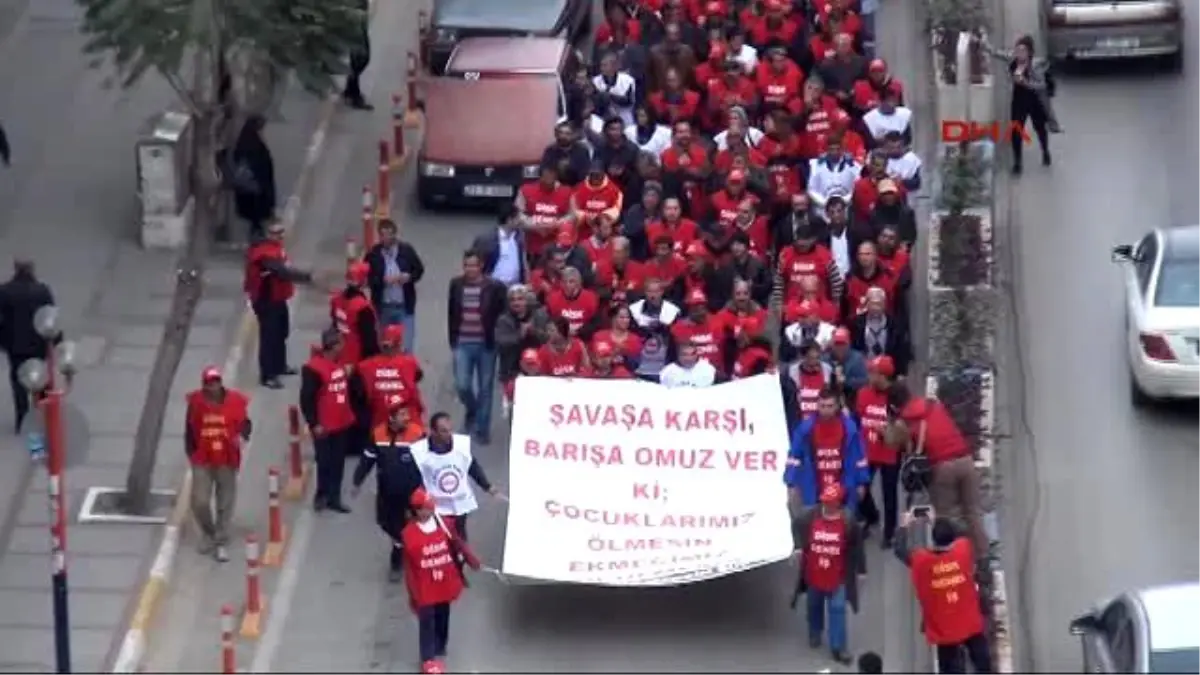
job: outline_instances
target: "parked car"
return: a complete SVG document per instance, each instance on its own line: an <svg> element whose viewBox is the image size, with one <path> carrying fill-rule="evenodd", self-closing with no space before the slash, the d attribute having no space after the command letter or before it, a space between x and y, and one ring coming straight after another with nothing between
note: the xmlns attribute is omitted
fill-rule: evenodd
<svg viewBox="0 0 1200 675"><path fill-rule="evenodd" d="M1080 637L1083 654L1082 673L1200 673L1200 584L1193 582L1126 593L1074 619L1070 624L1072 634Z"/></svg>
<svg viewBox="0 0 1200 675"><path fill-rule="evenodd" d="M1183 63L1183 22L1180 0L1043 0L1047 30L1048 53L1051 59L1059 61L1164 57L1173 71L1180 69Z"/></svg>
<svg viewBox="0 0 1200 675"><path fill-rule="evenodd" d="M425 133L418 159L418 198L427 209L439 205L493 203L499 200L512 200L522 182L537 177L543 151L553 138L555 124L566 119L565 74L578 63L578 53L562 38L516 37L509 38L488 37L462 39L448 59L444 76L432 78L423 85L423 103L425 110Z"/></svg>
<svg viewBox="0 0 1200 675"><path fill-rule="evenodd" d="M1146 235L1136 244L1114 246L1111 259L1124 267L1126 291L1126 331L1133 403L1142 405L1155 399L1194 399L1200 397L1200 225L1155 230Z"/></svg>
<svg viewBox="0 0 1200 675"><path fill-rule="evenodd" d="M487 36L524 36L561 37L573 45L590 33L593 0L436 0L426 43L423 47L432 74L441 74L456 45L464 38Z"/></svg>

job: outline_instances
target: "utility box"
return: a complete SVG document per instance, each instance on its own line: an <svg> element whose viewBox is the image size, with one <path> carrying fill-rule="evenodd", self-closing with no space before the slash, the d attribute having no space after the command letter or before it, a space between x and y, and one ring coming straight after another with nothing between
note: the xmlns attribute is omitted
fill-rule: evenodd
<svg viewBox="0 0 1200 675"><path fill-rule="evenodd" d="M193 127L191 114L175 111L166 111L149 118L139 134L136 149L141 242L146 249L178 249L185 245L194 211L194 204L189 173L193 157Z"/></svg>

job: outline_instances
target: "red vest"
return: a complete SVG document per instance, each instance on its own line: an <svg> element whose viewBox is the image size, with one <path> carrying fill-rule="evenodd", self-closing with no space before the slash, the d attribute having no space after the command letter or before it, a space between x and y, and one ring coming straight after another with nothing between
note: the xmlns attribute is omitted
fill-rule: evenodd
<svg viewBox="0 0 1200 675"><path fill-rule="evenodd" d="M816 276L820 284L820 296L827 296L829 292L828 269L833 257L828 249L818 244L808 251L802 252L791 246L785 249L780 253L779 262L780 273L783 279L786 301L800 298L800 283L804 276Z"/></svg>
<svg viewBox="0 0 1200 675"><path fill-rule="evenodd" d="M599 302L595 292L584 288L573 298L569 298L563 290L557 289L548 293L545 300L546 309L551 318L561 317L567 320L572 331L577 331L591 321L596 315L599 310Z"/></svg>
<svg viewBox="0 0 1200 675"><path fill-rule="evenodd" d="M344 367L320 354L314 354L305 365L319 377L321 385L317 395L316 410L318 424L327 432L335 432L347 429L354 425L356 418L349 400L348 376Z"/></svg>
<svg viewBox="0 0 1200 675"><path fill-rule="evenodd" d="M809 372L801 368L797 368L797 374L793 379L796 385L796 405L802 419L817 412L819 399L821 390L829 383L823 368L815 372Z"/></svg>
<svg viewBox="0 0 1200 675"><path fill-rule="evenodd" d="M913 552L910 561L912 582L921 607L926 639L931 645L946 645L959 644L985 630L978 591L974 579L974 553L968 539L960 538L953 543L948 550L941 552L920 549Z"/></svg>
<svg viewBox="0 0 1200 675"><path fill-rule="evenodd" d="M187 421L189 430L195 440L195 450L189 460L196 466L216 468L220 467L239 468L241 460L240 444L242 428L248 418L248 399L237 391L226 389L224 399L219 403L209 401L201 390L190 392L187 397Z"/></svg>
<svg viewBox="0 0 1200 675"><path fill-rule="evenodd" d="M827 420L819 420L814 424L811 435L812 454L814 459L818 494L825 486L842 483L844 457L842 451L845 441L845 430L840 415Z"/></svg>
<svg viewBox="0 0 1200 675"><path fill-rule="evenodd" d="M549 192L543 188L539 181L532 181L521 186L520 193L524 199L524 215L537 227L558 223L569 214L572 191L566 185L558 184ZM538 229L526 230L526 245L529 255L534 258L540 255L554 239L556 231L552 230L544 233Z"/></svg>
<svg viewBox="0 0 1200 675"><path fill-rule="evenodd" d="M698 358L705 359L720 373L726 372L725 357L727 332L725 323L719 315L709 314L704 323L700 324L688 319L674 323L671 328L672 336L679 346L691 340L695 345Z"/></svg>
<svg viewBox="0 0 1200 675"><path fill-rule="evenodd" d="M577 210L582 218L578 233L580 238L586 238L591 236L591 219L606 211L617 209L622 205L623 195L619 187L606 177L599 186L594 186L585 180L576 186L573 199Z"/></svg>
<svg viewBox="0 0 1200 675"><path fill-rule="evenodd" d="M263 263L268 260L279 260L286 264L289 258L281 242L270 240L257 242L248 252L244 276L244 290L252 302L262 300L277 302L285 302L294 295L295 287L292 281L271 275L264 267Z"/></svg>
<svg viewBox="0 0 1200 675"><path fill-rule="evenodd" d="M357 371L362 380L370 407L372 426L386 424L390 409L395 405L402 405L408 409L411 420L421 420L424 415L424 407L417 381L417 375L420 371L419 365L414 357L406 354L380 354L362 361L358 366Z"/></svg>
<svg viewBox="0 0 1200 675"><path fill-rule="evenodd" d="M893 465L897 463L897 449L886 444L883 437L883 431L888 422L887 399L887 390L882 391L871 386L867 386L858 390L855 401L856 409L860 419L865 441L867 461L872 464L880 464Z"/></svg>
<svg viewBox="0 0 1200 675"><path fill-rule="evenodd" d="M845 575L847 560L847 529L845 521L841 518L827 518L819 515L813 519L809 535L807 548L803 551L805 583L810 587L826 593L832 593L845 583Z"/></svg>
<svg viewBox="0 0 1200 675"><path fill-rule="evenodd" d="M713 215L721 227L727 230L731 229L736 221L738 208L742 201L748 200L757 203L759 199L747 190L735 196L726 189L722 189L713 193L710 199L710 205L713 210Z"/></svg>
<svg viewBox="0 0 1200 675"><path fill-rule="evenodd" d="M866 295L871 287L880 287L886 294L888 311L894 310L895 297L897 290L897 277L881 265L878 265L876 274L870 280L864 279L856 274L850 274L846 280L845 290L847 300L846 304L852 316L866 312Z"/></svg>
<svg viewBox="0 0 1200 675"><path fill-rule="evenodd" d="M364 295L356 294L348 297L342 292L330 298L331 313L335 327L342 336L343 344L341 352L341 363L352 366L362 359L362 337L359 331L360 311L374 311L369 301Z"/></svg>
<svg viewBox="0 0 1200 675"><path fill-rule="evenodd" d="M464 581L458 567L454 549L450 536L440 527L429 533L423 532L414 520L403 527L401 535L406 563L403 567L406 585L411 605L413 609L454 602L464 589Z"/></svg>
<svg viewBox="0 0 1200 675"><path fill-rule="evenodd" d="M586 349L582 341L577 338L569 338L566 349L562 351L555 350L549 343L543 345L538 349L540 360L540 369L542 374L553 376L570 377L587 375L584 363Z"/></svg>

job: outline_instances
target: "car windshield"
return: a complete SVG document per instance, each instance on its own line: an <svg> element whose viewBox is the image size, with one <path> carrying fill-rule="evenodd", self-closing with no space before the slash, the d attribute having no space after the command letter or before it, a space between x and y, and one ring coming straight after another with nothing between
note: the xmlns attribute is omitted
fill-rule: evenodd
<svg viewBox="0 0 1200 675"><path fill-rule="evenodd" d="M1160 307L1200 307L1200 260L1165 260L1162 265L1155 291L1154 305Z"/></svg>
<svg viewBox="0 0 1200 675"><path fill-rule="evenodd" d="M1200 673L1200 648L1182 648L1184 649L1160 650L1151 651L1149 658L1149 673Z"/></svg>

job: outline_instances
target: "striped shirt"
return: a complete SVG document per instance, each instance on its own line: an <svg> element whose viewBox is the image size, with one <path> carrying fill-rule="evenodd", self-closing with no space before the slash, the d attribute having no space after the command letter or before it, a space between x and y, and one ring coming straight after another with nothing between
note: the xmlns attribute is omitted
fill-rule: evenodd
<svg viewBox="0 0 1200 675"><path fill-rule="evenodd" d="M459 332L459 343L481 343L485 341L485 335L482 312L482 299L483 283L463 283L462 314Z"/></svg>

